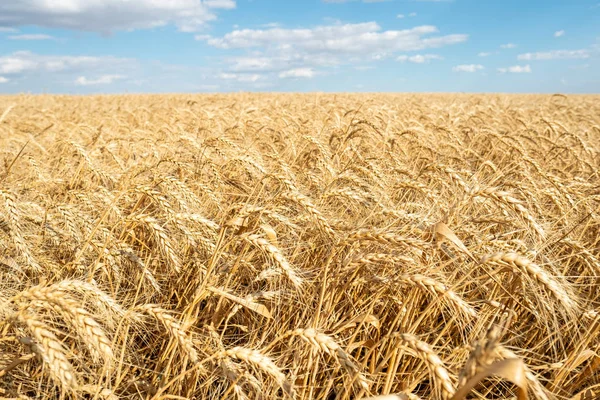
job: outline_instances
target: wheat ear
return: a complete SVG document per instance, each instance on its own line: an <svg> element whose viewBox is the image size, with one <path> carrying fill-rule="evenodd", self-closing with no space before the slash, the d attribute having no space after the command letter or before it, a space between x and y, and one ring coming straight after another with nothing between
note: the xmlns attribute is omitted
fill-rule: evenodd
<svg viewBox="0 0 600 400"><path fill-rule="evenodd" d="M420 340L415 335L404 333L399 336L404 342L424 360L433 373L435 379L434 380L437 384L441 393L441 397L446 400L451 398L455 391L455 389L447 370L439 357L431 348L427 343Z"/></svg>
<svg viewBox="0 0 600 400"><path fill-rule="evenodd" d="M515 253L504 253L500 252L492 255L484 256L481 260L482 263L486 263L499 262L515 266L524 274L532 278L552 294L552 295L566 310L570 312L577 309L577 303L574 299L574 294L570 294L557 280L545 271L538 265L530 261L530 260Z"/></svg>
<svg viewBox="0 0 600 400"><path fill-rule="evenodd" d="M283 272L295 287L299 288L303 285L303 280L291 266L280 250L266 239L256 234L243 235L243 238L248 242L257 248L265 252Z"/></svg>
<svg viewBox="0 0 600 400"><path fill-rule="evenodd" d="M194 347L192 339L188 335L181 326L169 312L153 304L146 304L136 308L139 310L145 312L160 322L177 341L179 345L186 353L192 363L197 363L199 360L198 353Z"/></svg>
<svg viewBox="0 0 600 400"><path fill-rule="evenodd" d="M356 364L352 360L350 355L344 351L338 343L330 336L320 332L312 328L306 329L295 329L290 333L301 338L327 354L334 357L340 364L346 370L356 374L357 378L357 382L364 390L368 390L368 382Z"/></svg>
<svg viewBox="0 0 600 400"><path fill-rule="evenodd" d="M51 377L65 390L70 391L75 390L78 386L76 377L73 368L66 355L66 350L60 341L52 331L43 323L31 314L23 311L17 314L17 320L26 324L36 341L32 347L35 352L40 355L42 359L49 369Z"/></svg>
<svg viewBox="0 0 600 400"><path fill-rule="evenodd" d="M79 306L78 302L67 297L65 293L59 290L54 286L43 287L37 286L20 293L13 299L16 301L22 300L37 301L51 305L53 309L57 311L65 317L73 326L77 332L84 340L90 350L91 354L97 359L101 358L108 364L112 363L113 355L111 347L111 342L108 338L104 330L91 316L86 310Z"/></svg>
<svg viewBox="0 0 600 400"><path fill-rule="evenodd" d="M256 350L240 347L235 347L221 353L222 356L229 357L243 361L256 367L263 371L272 377L285 392L291 397L293 396L293 389L286 377L272 360L267 356Z"/></svg>

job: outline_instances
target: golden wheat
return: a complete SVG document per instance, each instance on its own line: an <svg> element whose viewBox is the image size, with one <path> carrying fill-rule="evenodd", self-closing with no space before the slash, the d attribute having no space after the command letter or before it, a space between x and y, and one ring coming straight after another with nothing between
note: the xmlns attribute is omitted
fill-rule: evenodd
<svg viewBox="0 0 600 400"><path fill-rule="evenodd" d="M354 399L497 399L501 398L568 399L596 398L600 384L600 292L597 288L600 270L600 96L525 95L243 94L226 95L0 96L0 398L56 398L148 398L349 400Z"/></svg>

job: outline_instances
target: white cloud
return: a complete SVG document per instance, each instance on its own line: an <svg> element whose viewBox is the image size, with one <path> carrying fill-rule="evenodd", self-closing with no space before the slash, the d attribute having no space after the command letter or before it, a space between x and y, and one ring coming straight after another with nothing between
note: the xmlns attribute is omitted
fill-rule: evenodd
<svg viewBox="0 0 600 400"><path fill-rule="evenodd" d="M316 73L315 72L312 68L296 68L279 73L279 78L310 78L314 77Z"/></svg>
<svg viewBox="0 0 600 400"><path fill-rule="evenodd" d="M482 52L478 53L478 56L481 57L487 57L491 55L493 53L489 52Z"/></svg>
<svg viewBox="0 0 600 400"><path fill-rule="evenodd" d="M531 73L532 71L530 65L520 66L521 65L517 65L506 68L498 68L499 73L507 73L505 72L514 73Z"/></svg>
<svg viewBox="0 0 600 400"><path fill-rule="evenodd" d="M198 31L206 22L216 19L215 9L231 9L236 7L235 0L172 0L166 1L152 0L11 0L0 2L0 25L12 27L32 25L54 28L61 28L88 31L107 32L121 30L144 29L174 24L182 31Z"/></svg>
<svg viewBox="0 0 600 400"><path fill-rule="evenodd" d="M14 40L49 40L54 39L54 37L46 34L22 34L20 35L14 35L8 36L9 39Z"/></svg>
<svg viewBox="0 0 600 400"><path fill-rule="evenodd" d="M236 6L236 1L234 0L204 0L204 5L210 8L230 9L234 9Z"/></svg>
<svg viewBox="0 0 600 400"><path fill-rule="evenodd" d="M0 53L0 75L11 81L6 85L1 85L2 91L29 92L38 93L42 91L69 93L84 93L112 91L122 92L131 90L138 92L176 92L208 90L201 85L227 83L228 90L237 89L239 85L236 81L218 81L218 71L214 67L191 65L177 65L156 61L142 61L135 59L110 56L46 55L23 51L6 54Z"/></svg>
<svg viewBox="0 0 600 400"><path fill-rule="evenodd" d="M412 12L407 15L410 17L416 17L417 15L417 13L416 12Z"/></svg>
<svg viewBox="0 0 600 400"><path fill-rule="evenodd" d="M259 74L247 74L225 73L221 73L220 75L219 73L219 78L225 80L231 80L244 83L251 83L256 82L261 79L262 76Z"/></svg>
<svg viewBox="0 0 600 400"><path fill-rule="evenodd" d="M276 69L277 59L269 57L238 57L231 60L233 64L230 69L233 71L267 71L271 70Z"/></svg>
<svg viewBox="0 0 600 400"><path fill-rule="evenodd" d="M0 85L1 83L5 83L9 82L9 79L2 76L0 76Z"/></svg>
<svg viewBox="0 0 600 400"><path fill-rule="evenodd" d="M371 59L373 60L377 60L378 61L387 59L391 57L391 53L389 52L383 51L381 52L375 53L371 55Z"/></svg>
<svg viewBox="0 0 600 400"><path fill-rule="evenodd" d="M93 69L112 68L116 69L121 68L132 63L132 59L119 58L110 56L99 57L83 56L52 56L40 55L26 51L20 51L4 56L0 56L0 74L19 74L49 72L73 72Z"/></svg>
<svg viewBox="0 0 600 400"><path fill-rule="evenodd" d="M466 41L469 36L461 34L439 35L436 26L420 26L403 30L384 30L375 22L344 24L334 21L327 25L308 28L291 29L278 27L266 29L236 29L220 37L197 36L196 39L205 41L209 45L223 50L238 49L245 49L248 54L234 57L224 56L220 58L220 78L235 82L243 80L248 81L253 74L261 74L260 84L281 78L298 77L310 78L320 75L318 71L323 71L343 65L351 66L364 64L366 60L380 60L393 58L400 52L414 51L437 48ZM400 56L399 61L423 63L442 58L433 54L419 54L411 56Z"/></svg>
<svg viewBox="0 0 600 400"><path fill-rule="evenodd" d="M110 84L117 80L125 79L125 77L121 75L102 75L95 79L89 79L84 76L78 77L75 81L76 84L84 86Z"/></svg>
<svg viewBox="0 0 600 400"><path fill-rule="evenodd" d="M321 26L310 29L285 29L281 28L267 29L251 29L235 30L221 37L208 39L207 43L212 46L223 49L267 47L274 48L285 51L290 50L303 51L313 53L325 52L331 54L351 54L372 55L380 52L409 51L440 47L467 41L468 35L456 34L442 36L424 37L438 32L437 27L425 25L403 30L394 30L382 31L381 27L374 21L364 23Z"/></svg>
<svg viewBox="0 0 600 400"><path fill-rule="evenodd" d="M518 60L542 60L565 59L586 59L590 57L590 51L586 49L580 49L578 50L556 50L545 52L540 52L520 54L518 56Z"/></svg>
<svg viewBox="0 0 600 400"><path fill-rule="evenodd" d="M138 61L131 59L120 58L109 56L98 57L82 56L41 55L26 51L20 51L6 55L0 56L0 76L13 80L31 88L35 91L37 86L35 82L53 85L65 85L69 86L75 84L85 86L97 84L108 83L115 80L127 71L132 72L139 69ZM90 80L89 76L96 77Z"/></svg>
<svg viewBox="0 0 600 400"><path fill-rule="evenodd" d="M455 72L466 72L473 73L484 69L484 66L480 64L463 64L461 65L457 65L451 69Z"/></svg>
<svg viewBox="0 0 600 400"><path fill-rule="evenodd" d="M397 57L396 60L401 62L405 62L407 61L413 63L419 63L417 64L427 63L432 60L441 60L444 58L440 56L433 54L427 54L423 55L417 54L419 55L410 56L402 55Z"/></svg>
<svg viewBox="0 0 600 400"><path fill-rule="evenodd" d="M517 45L513 43L508 43L506 44L502 44L500 47L500 48L505 49L512 49L517 47Z"/></svg>
<svg viewBox="0 0 600 400"><path fill-rule="evenodd" d="M298 68L309 67L331 67L339 65L341 61L337 57L324 54L302 54L285 52L269 55L244 56L229 58L225 58L224 62L229 65L228 70L232 72L279 72Z"/></svg>
<svg viewBox="0 0 600 400"><path fill-rule="evenodd" d="M405 16L404 14L398 14L397 17L398 19L402 19L406 17Z"/></svg>
<svg viewBox="0 0 600 400"><path fill-rule="evenodd" d="M554 33L554 37L559 38L557 37L561 37L565 35L565 31L563 30L559 30Z"/></svg>
<svg viewBox="0 0 600 400"><path fill-rule="evenodd" d="M18 30L13 28L5 27L0 26L0 33L14 33L18 32Z"/></svg>
<svg viewBox="0 0 600 400"><path fill-rule="evenodd" d="M19 56L19 54L15 54L12 56L6 56L0 57L0 73L7 74L19 74L23 72L33 70L37 68L38 66L37 62Z"/></svg>

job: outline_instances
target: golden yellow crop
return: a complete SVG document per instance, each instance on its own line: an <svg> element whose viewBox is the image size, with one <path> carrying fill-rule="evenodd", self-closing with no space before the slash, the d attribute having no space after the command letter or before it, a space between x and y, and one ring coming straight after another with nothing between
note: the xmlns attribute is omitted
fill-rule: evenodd
<svg viewBox="0 0 600 400"><path fill-rule="evenodd" d="M0 96L0 398L149 399L508 399L600 399L600 96L526 95L238 94L230 95Z"/></svg>

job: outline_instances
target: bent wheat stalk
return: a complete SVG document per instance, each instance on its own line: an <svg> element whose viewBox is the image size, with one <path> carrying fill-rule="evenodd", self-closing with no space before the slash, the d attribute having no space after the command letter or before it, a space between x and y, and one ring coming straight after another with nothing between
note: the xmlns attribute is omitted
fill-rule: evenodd
<svg viewBox="0 0 600 400"><path fill-rule="evenodd" d="M67 351L53 332L42 322L35 315L23 311L16 315L16 319L26 325L36 341L32 345L32 349L39 354L48 368L51 376L57 384L63 388L67 392L77 390L78 384L73 367L67 357Z"/></svg>
<svg viewBox="0 0 600 400"><path fill-rule="evenodd" d="M567 292L564 284L562 284L544 270L538 265L523 257L515 253L501 253L485 256L481 259L481 263L504 263L516 267L520 272L536 281L556 299L559 303L563 305L564 309L569 312L574 312L578 307L575 294Z"/></svg>
<svg viewBox="0 0 600 400"><path fill-rule="evenodd" d="M440 392L442 399L448 400L453 396L455 389L447 370L440 358L431 348L428 344L420 340L416 336L402 332L399 336L402 341L407 344L409 348L416 352L426 363L432 372L434 377L434 381Z"/></svg>

